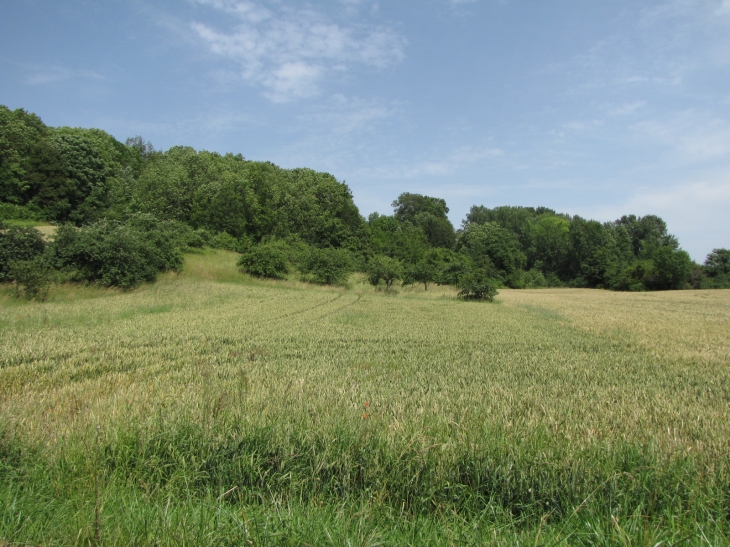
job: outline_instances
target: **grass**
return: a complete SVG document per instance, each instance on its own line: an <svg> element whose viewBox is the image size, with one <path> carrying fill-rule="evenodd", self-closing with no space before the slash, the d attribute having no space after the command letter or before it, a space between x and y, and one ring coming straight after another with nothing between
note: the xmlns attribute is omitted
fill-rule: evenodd
<svg viewBox="0 0 730 547"><path fill-rule="evenodd" d="M236 272L234 253L209 251L187 255L184 271L128 293L74 285L55 287L47 303L15 301L10 287L0 291L0 536L7 544L264 545L728 545L730 523L730 291L687 291L637 294L582 290L501 291L496 304L457 301L449 287L406 287L393 294L375 292L355 274L347 289L255 280Z"/></svg>

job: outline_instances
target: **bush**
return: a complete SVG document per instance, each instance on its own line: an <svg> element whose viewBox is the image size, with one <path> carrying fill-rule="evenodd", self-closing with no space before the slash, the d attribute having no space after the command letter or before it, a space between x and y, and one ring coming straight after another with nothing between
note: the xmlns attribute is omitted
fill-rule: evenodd
<svg viewBox="0 0 730 547"><path fill-rule="evenodd" d="M462 298L472 300L493 301L494 297L498 294L497 287L497 281L491 277L486 269L478 267L472 267L459 277L458 287L461 291L457 294Z"/></svg>
<svg viewBox="0 0 730 547"><path fill-rule="evenodd" d="M209 243L212 248L238 252L240 249L240 244L237 239L226 232L220 232L211 238Z"/></svg>
<svg viewBox="0 0 730 547"><path fill-rule="evenodd" d="M250 249L242 255L237 264L241 270L253 276L276 279L284 279L289 271L287 260L285 243L278 241L272 241L274 242L262 243Z"/></svg>
<svg viewBox="0 0 730 547"><path fill-rule="evenodd" d="M4 230L0 224L0 282L14 280L10 266L12 262L25 261L32 260L36 257L42 255L46 246L41 233L34 228L28 228L14 227Z"/></svg>
<svg viewBox="0 0 730 547"><path fill-rule="evenodd" d="M377 255L370 260L367 273L370 284L377 287L381 280L385 282L386 286L386 290L390 290L393 282L403 278L403 268L401 262L396 259L381 255Z"/></svg>
<svg viewBox="0 0 730 547"><path fill-rule="evenodd" d="M41 254L30 260L16 261L11 263L10 268L10 273L16 284L16 296L20 298L22 296L29 300L45 301L48 297L50 286L50 279L51 269L48 263Z"/></svg>
<svg viewBox="0 0 730 547"><path fill-rule="evenodd" d="M451 253L436 265L435 282L439 285L444 285L457 286L459 282L459 278L469 269L471 262L467 257L459 253Z"/></svg>
<svg viewBox="0 0 730 547"><path fill-rule="evenodd" d="M40 210L36 208L8 203L0 203L0 220L23 220L38 221L42 219L42 214Z"/></svg>
<svg viewBox="0 0 730 547"><path fill-rule="evenodd" d="M158 221L154 216L147 214L139 214L130 217L128 223L132 231L136 232L139 238L154 249L155 255L154 266L158 272L169 271L179 272L183 265L183 250L187 248L189 239L192 235L192 231L189 226L181 222L173 220Z"/></svg>
<svg viewBox="0 0 730 547"><path fill-rule="evenodd" d="M206 230L202 229L198 229L196 230L192 230L188 237L187 243L187 247L194 249L201 249L205 247L210 244L211 238L210 234Z"/></svg>
<svg viewBox="0 0 730 547"><path fill-rule="evenodd" d="M349 274L352 270L352 261L351 253L344 249L327 248L321 249L312 247L302 258L300 265L300 269L303 274L305 280L317 283L332 285L345 283Z"/></svg>
<svg viewBox="0 0 730 547"><path fill-rule="evenodd" d="M518 289L525 289L542 288L547 287L548 283L544 275L540 270L534 268L528 271L519 270L507 278L506 284L508 287Z"/></svg>
<svg viewBox="0 0 730 547"><path fill-rule="evenodd" d="M59 228L51 248L51 261L58 268L73 271L72 279L96 283L109 287L114 286L126 289L134 287L144 282L153 282L160 271L180 271L183 262L180 239L175 233L177 225L157 222L153 217L145 216L131 219L126 223L103 220L79 229L67 225Z"/></svg>

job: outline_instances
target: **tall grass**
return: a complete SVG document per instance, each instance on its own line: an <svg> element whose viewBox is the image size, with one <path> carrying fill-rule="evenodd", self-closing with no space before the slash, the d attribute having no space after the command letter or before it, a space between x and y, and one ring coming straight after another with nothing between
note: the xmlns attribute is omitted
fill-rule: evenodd
<svg viewBox="0 0 730 547"><path fill-rule="evenodd" d="M450 289L380 294L353 279L348 290L306 286L296 281L258 282L235 272L233 253L208 252L189 256L183 273L131 292L100 291L93 299L59 292L49 302L2 305L0 317L0 537L10 544L300 544L323 545L567 544L644 545L666 544L727 545L730 532L730 375L728 353L730 291L614 295L598 291L503 291L496 306L456 301Z"/></svg>

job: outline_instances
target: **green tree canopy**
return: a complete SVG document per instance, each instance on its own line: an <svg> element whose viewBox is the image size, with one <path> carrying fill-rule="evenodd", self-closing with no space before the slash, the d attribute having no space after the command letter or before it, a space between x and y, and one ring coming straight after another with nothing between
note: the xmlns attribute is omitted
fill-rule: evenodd
<svg viewBox="0 0 730 547"><path fill-rule="evenodd" d="M483 266L488 263L492 265L498 270L501 277L505 278L525 266L526 258L520 247L519 242L515 234L493 222L487 222L483 224L470 224L466 226L457 243L456 249L470 257L475 264Z"/></svg>
<svg viewBox="0 0 730 547"><path fill-rule="evenodd" d="M0 104L0 201L24 206L33 196L33 191L29 178L30 174L33 170L31 163L36 145L48 135L48 129L39 117L22 109L12 110Z"/></svg>
<svg viewBox="0 0 730 547"><path fill-rule="evenodd" d="M704 263L704 266L709 276L713 277L730 275L730 249L719 248L721 249L714 249L708 254Z"/></svg>

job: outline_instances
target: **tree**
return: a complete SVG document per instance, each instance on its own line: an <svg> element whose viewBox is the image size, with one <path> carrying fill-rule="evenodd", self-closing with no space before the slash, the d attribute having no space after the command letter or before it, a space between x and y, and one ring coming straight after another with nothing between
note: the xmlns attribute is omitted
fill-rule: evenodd
<svg viewBox="0 0 730 547"><path fill-rule="evenodd" d="M455 239L455 231L447 216L449 210L444 199L410 193L402 193L392 204L394 211L394 218L401 223L411 224L420 228L430 246L449 248L453 247Z"/></svg>
<svg viewBox="0 0 730 547"><path fill-rule="evenodd" d="M132 205L135 210L152 214L158 218L175 220L190 223L195 192L203 182L214 180L210 175L213 169L205 155L200 158L192 147L175 146L163 154L151 156L138 179Z"/></svg>
<svg viewBox="0 0 730 547"><path fill-rule="evenodd" d="M302 273L308 276L308 280L318 283L332 285L345 283L349 274L352 270L352 260L351 253L345 249L326 248L322 249L311 247L304 255L300 268Z"/></svg>
<svg viewBox="0 0 730 547"><path fill-rule="evenodd" d="M14 280L11 269L11 264L15 262L31 261L43 254L46 246L41 233L35 228L12 227L4 231L3 227L0 223L0 282Z"/></svg>
<svg viewBox="0 0 730 547"><path fill-rule="evenodd" d="M247 234L247 226L257 205L255 196L243 177L238 177L231 173L227 173L222 179L210 182L199 187L194 194L191 215L191 224L196 227L204 228L216 232L225 232L238 239Z"/></svg>
<svg viewBox="0 0 730 547"><path fill-rule="evenodd" d="M632 245L634 254L637 258L642 259L652 258L654 251L661 247L668 246L676 250L679 245L676 237L668 233L666 223L659 217L655 215L647 215L643 217L637 217L634 215L625 215L613 223L617 226L623 226L629 235Z"/></svg>
<svg viewBox="0 0 730 547"><path fill-rule="evenodd" d="M687 284L689 275L692 269L692 261L687 252L676 249L672 246L669 245L658 248L653 254L652 260L654 267L652 286L648 287L663 290L674 290L684 288Z"/></svg>
<svg viewBox="0 0 730 547"><path fill-rule="evenodd" d="M154 146L149 142L144 140L141 136L137 135L137 136L129 138L125 141L125 145L130 148L137 151L141 157L146 158L155 152Z"/></svg>
<svg viewBox="0 0 730 547"><path fill-rule="evenodd" d="M78 225L98 219L107 205L106 169L100 153L89 139L71 134L59 134L37 148L36 153L38 157L36 167L38 192L33 201L46 212L49 219L64 222L71 220ZM48 144L56 151L48 149Z"/></svg>
<svg viewBox="0 0 730 547"><path fill-rule="evenodd" d="M153 282L159 272L170 270L179 271L182 267L183 259L179 240L168 226L149 216L141 216L124 223L118 221L104 220L79 228L69 225L60 226L49 249L50 259L55 267L70 271L75 280L97 283L109 287L132 288L144 282Z"/></svg>
<svg viewBox="0 0 730 547"><path fill-rule="evenodd" d="M730 250L722 248L718 249L714 249L708 254L704 263L704 268L708 276L715 277L730 276Z"/></svg>
<svg viewBox="0 0 730 547"><path fill-rule="evenodd" d="M50 286L50 274L51 270L49 265L42 255L38 255L34 259L11 262L10 267L10 277L15 280L16 286L16 296L31 300L45 301L48 297Z"/></svg>
<svg viewBox="0 0 730 547"><path fill-rule="evenodd" d="M574 216L570 224L569 231L570 246L567 261L567 275L573 282L574 286L596 287L604 283L605 270L600 251L609 244L609 236L604 225L596 221L588 221L578 216Z"/></svg>
<svg viewBox="0 0 730 547"><path fill-rule="evenodd" d="M513 206L502 206L491 209L481 206L472 206L463 224L465 229L468 224L483 224L487 222L494 222L515 234L521 246L521 250L526 254L529 260L532 255L537 222L541 214L556 214L552 210L542 207L538 208Z"/></svg>
<svg viewBox="0 0 730 547"><path fill-rule="evenodd" d="M438 248L452 248L455 242L456 236L453 225L447 218L436 216L428 212L421 212L415 216L413 223L422 230L429 245Z"/></svg>
<svg viewBox="0 0 730 547"><path fill-rule="evenodd" d="M370 241L375 254L381 254L413 264L421 260L428 249L428 242L423 231L418 227L410 223L399 222L394 216L387 216L374 213L368 217L368 226L370 230Z"/></svg>
<svg viewBox="0 0 730 547"><path fill-rule="evenodd" d="M290 270L287 263L285 246L283 242L279 241L273 241L266 243L262 243L253 247L241 256L237 264L244 272L254 276L275 279L284 279Z"/></svg>
<svg viewBox="0 0 730 547"><path fill-rule="evenodd" d="M33 190L28 178L32 168L30 164L34 147L48 135L48 129L39 117L22 109L12 110L0 104L0 201L17 205L26 205L33 196Z"/></svg>
<svg viewBox="0 0 730 547"><path fill-rule="evenodd" d="M386 286L386 290L390 290L393 282L403 278L403 268L401 262L396 259L382 255L377 255L370 260L368 267L368 278L371 285L377 286L381 280L385 282Z"/></svg>
<svg viewBox="0 0 730 547"><path fill-rule="evenodd" d="M497 282L491 277L489 272L483 267L476 266L469 269L460 276L457 287L461 290L458 295L464 299L490 301L491 302L498 293L497 288Z"/></svg>
<svg viewBox="0 0 730 547"><path fill-rule="evenodd" d="M353 200L351 191L345 183L338 182L335 177L327 173L319 173L309 169L294 169L289 174L289 182L288 194L283 204L284 216L288 221L286 227L287 233L296 234L307 243L321 248L330 247L348 247L360 245L359 241L363 234L364 222Z"/></svg>
<svg viewBox="0 0 730 547"><path fill-rule="evenodd" d="M394 211L394 217L401 222L414 222L417 215L425 212L439 218L445 218L449 210L446 204L445 200L413 193L402 193L392 204Z"/></svg>
<svg viewBox="0 0 730 547"><path fill-rule="evenodd" d="M553 274L559 277L563 275L566 267L570 244L569 231L570 223L566 218L550 214L545 214L540 217L537 223L534 243L535 247L534 254L535 262L539 261L542 265L541 269L546 275Z"/></svg>
<svg viewBox="0 0 730 547"><path fill-rule="evenodd" d="M472 260L466 255L449 250L441 249L435 249L438 253L435 261L436 267L435 282L440 285L445 285L458 286L459 279L472 265Z"/></svg>
<svg viewBox="0 0 730 547"><path fill-rule="evenodd" d="M436 277L437 271L435 264L426 259L422 259L415 264L409 265L405 270L403 284L423 283L424 287L424 290L428 290L428 285L434 281Z"/></svg>
<svg viewBox="0 0 730 547"><path fill-rule="evenodd" d="M497 276L505 279L525 266L526 258L515 235L508 230L493 222L487 222L483 224L468 224L457 241L456 249L470 257L475 264L485 267L498 270Z"/></svg>

